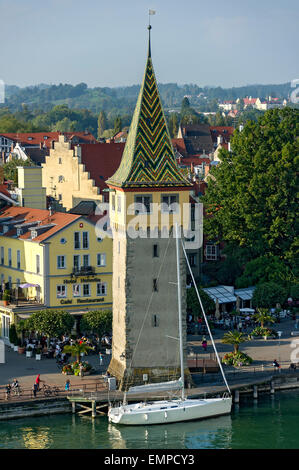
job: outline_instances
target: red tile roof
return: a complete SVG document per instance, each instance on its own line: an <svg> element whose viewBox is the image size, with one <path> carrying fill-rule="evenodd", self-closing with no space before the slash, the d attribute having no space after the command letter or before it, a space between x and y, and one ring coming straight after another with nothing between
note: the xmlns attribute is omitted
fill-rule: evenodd
<svg viewBox="0 0 299 470"><path fill-rule="evenodd" d="M257 99L258 98L245 98L243 99L244 105L254 105L256 103Z"/></svg>
<svg viewBox="0 0 299 470"><path fill-rule="evenodd" d="M40 221L42 225L54 224L55 225L32 240L35 242L40 242L48 238L63 228L67 226L71 223L81 218L81 216L77 215L59 212L55 212L50 216L48 210L44 210L36 209L25 207L10 207L6 208L0 212L0 218L7 217L12 217L16 220L20 220L20 222L25 219L25 223L30 222ZM15 235L16 231L13 229L3 235L3 233L0 234L7 237ZM28 231L19 237L19 239L26 239L30 238L30 232Z"/></svg>
<svg viewBox="0 0 299 470"><path fill-rule="evenodd" d="M1 135L11 140L18 142L22 145L36 145L45 144L49 149L51 146L51 141L58 141L60 133L58 132L41 132L37 133L1 133Z"/></svg>
<svg viewBox="0 0 299 470"><path fill-rule="evenodd" d="M7 138L16 142L19 142L22 146L26 146L30 145L34 146L44 144L47 148L51 148L51 141L59 141L59 135L65 135L69 141L74 137L78 137L80 141L92 143L96 141L95 137L90 133L80 132L63 132L65 133L57 132L34 132L32 133L0 133L3 136Z"/></svg>
<svg viewBox="0 0 299 470"><path fill-rule="evenodd" d="M210 129L213 142L215 143L217 142L217 138L218 136L222 136L224 142L229 142L230 140L230 138L234 131L234 127L230 126L211 126Z"/></svg>
<svg viewBox="0 0 299 470"><path fill-rule="evenodd" d="M173 148L175 149L181 154L184 156L187 155L187 152L184 139L182 138L176 138L172 139Z"/></svg>
<svg viewBox="0 0 299 470"><path fill-rule="evenodd" d="M102 190L108 188L105 181L115 173L120 164L121 159L125 144L126 143L98 143L93 145L87 144L81 144L81 160L84 165L85 163L85 168L90 174L90 178L94 179L96 186ZM106 198L104 199L108 199L108 193Z"/></svg>

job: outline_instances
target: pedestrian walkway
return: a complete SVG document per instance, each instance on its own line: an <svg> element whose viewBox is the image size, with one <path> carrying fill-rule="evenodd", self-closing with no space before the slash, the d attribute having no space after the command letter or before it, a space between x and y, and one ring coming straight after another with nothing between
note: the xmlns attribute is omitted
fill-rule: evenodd
<svg viewBox="0 0 299 470"><path fill-rule="evenodd" d="M41 361L37 361L34 357L27 358L25 354L20 355L9 347L5 346L5 354L6 364L0 364L0 385L5 385L12 382L14 378L17 378L23 388L31 388L37 375L40 374L42 380L49 385L56 385L63 388L67 378L70 379L72 385L80 384L85 381L96 380L101 374L105 373L109 364L111 356L103 354L103 363L100 367L100 362L97 355L89 355L84 357L93 367L95 369L95 373L90 376L79 377L71 375L65 376L58 367L55 359L42 359Z"/></svg>

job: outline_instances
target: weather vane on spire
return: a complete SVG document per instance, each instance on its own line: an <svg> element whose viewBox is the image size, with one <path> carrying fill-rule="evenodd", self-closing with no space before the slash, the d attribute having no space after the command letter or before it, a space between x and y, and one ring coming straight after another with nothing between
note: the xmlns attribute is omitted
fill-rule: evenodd
<svg viewBox="0 0 299 470"><path fill-rule="evenodd" d="M156 11L154 10L149 9L149 24L148 29L151 29L150 17L151 15L155 15L156 13Z"/></svg>
<svg viewBox="0 0 299 470"><path fill-rule="evenodd" d="M148 24L149 35L148 52L148 57L151 57L151 38L150 31L152 27L150 23L150 17L151 15L155 15L156 11L150 9L149 12L149 26Z"/></svg>

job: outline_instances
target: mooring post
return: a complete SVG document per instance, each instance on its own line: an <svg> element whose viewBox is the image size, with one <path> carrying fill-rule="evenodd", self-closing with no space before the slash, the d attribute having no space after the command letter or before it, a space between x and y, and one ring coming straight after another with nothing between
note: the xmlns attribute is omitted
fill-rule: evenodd
<svg viewBox="0 0 299 470"><path fill-rule="evenodd" d="M239 403L239 390L236 390L234 396L234 403Z"/></svg>
<svg viewBox="0 0 299 470"><path fill-rule="evenodd" d="M253 395L254 399L257 399L258 397L258 389L257 385L254 385L253 390Z"/></svg>
<svg viewBox="0 0 299 470"><path fill-rule="evenodd" d="M270 393L273 394L275 393L274 382L275 381L271 381L270 384Z"/></svg>
<svg viewBox="0 0 299 470"><path fill-rule="evenodd" d="M96 401L92 401L92 418L95 418L96 416Z"/></svg>
<svg viewBox="0 0 299 470"><path fill-rule="evenodd" d="M76 404L74 400L72 403L72 413L75 414L76 410Z"/></svg>

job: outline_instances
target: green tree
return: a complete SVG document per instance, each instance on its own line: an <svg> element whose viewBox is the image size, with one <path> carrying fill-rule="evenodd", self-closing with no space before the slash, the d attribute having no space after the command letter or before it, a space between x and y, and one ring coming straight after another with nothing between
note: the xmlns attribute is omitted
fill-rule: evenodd
<svg viewBox="0 0 299 470"><path fill-rule="evenodd" d="M13 180L16 185L18 184L18 172L17 167L20 166L22 167L27 166L34 166L34 163L29 159L24 161L24 160L16 158L13 158L12 160L8 162L3 165L5 179L9 180Z"/></svg>
<svg viewBox="0 0 299 470"><path fill-rule="evenodd" d="M98 123L97 138L100 139L103 135L104 132L107 128L107 120L106 113L103 111L102 110L99 114L98 119Z"/></svg>
<svg viewBox="0 0 299 470"><path fill-rule="evenodd" d="M291 108L285 108L267 111L257 122L248 121L240 133L237 129L232 138L231 144L232 152L222 149L220 153L221 164L211 170L215 180L211 178L203 200L206 210L209 215L205 220L205 232L210 239L221 239L236 246L244 247L251 250L253 258L266 255L279 257L291 270L295 277L295 260L298 249L298 240L297 193L298 183L299 141L299 111Z"/></svg>
<svg viewBox="0 0 299 470"><path fill-rule="evenodd" d="M88 351L93 348L91 347L85 343L76 343L72 345L68 345L64 346L63 351L65 353L71 354L73 358L74 356L79 363L81 362L81 354L88 354Z"/></svg>
<svg viewBox="0 0 299 470"><path fill-rule="evenodd" d="M236 281L236 286L239 288L251 286L261 283L272 281L279 283L284 285L289 282L293 278L292 273L289 267L277 256L266 256L261 256L250 261L246 265L243 273Z"/></svg>
<svg viewBox="0 0 299 470"><path fill-rule="evenodd" d="M80 323L80 330L83 332L92 332L96 333L100 338L106 333L110 332L112 329L112 310L101 310L99 311L92 311L88 312L82 316Z"/></svg>
<svg viewBox="0 0 299 470"><path fill-rule="evenodd" d="M224 334L222 341L223 344L230 344L234 346L234 353L236 354L239 350L239 345L247 341L247 339L243 333L235 330L236 331L230 331Z"/></svg>
<svg viewBox="0 0 299 470"><path fill-rule="evenodd" d="M275 320L271 314L270 314L268 309L266 308L259 308L258 311L259 312L255 315L254 316L255 321L258 323L260 323L261 328L264 328L264 324L267 323L274 323L275 321Z"/></svg>
<svg viewBox="0 0 299 470"><path fill-rule="evenodd" d="M191 312L194 316L195 318L198 316L202 316L201 306L200 305L195 288L191 287L191 288L187 289L187 310ZM206 314L214 313L215 309L215 303L210 297L202 288L198 287L199 294Z"/></svg>
<svg viewBox="0 0 299 470"><path fill-rule="evenodd" d="M169 129L170 135L172 138L176 138L177 137L179 122L179 118L177 113L171 113L169 117Z"/></svg>
<svg viewBox="0 0 299 470"><path fill-rule="evenodd" d="M52 337L58 337L64 334L68 334L70 333L74 323L74 319L70 313L64 311L58 310L41 310L36 312L31 315L29 325L30 329L33 329L39 333L47 336L48 340Z"/></svg>
<svg viewBox="0 0 299 470"><path fill-rule="evenodd" d="M269 282L265 283L259 283L254 291L252 299L252 303L254 307L265 308L269 308L273 307L278 303L281 305L287 300L288 289L275 282Z"/></svg>
<svg viewBox="0 0 299 470"><path fill-rule="evenodd" d="M120 116L118 116L115 118L114 125L114 134L115 134L119 133L122 129L122 120Z"/></svg>

